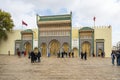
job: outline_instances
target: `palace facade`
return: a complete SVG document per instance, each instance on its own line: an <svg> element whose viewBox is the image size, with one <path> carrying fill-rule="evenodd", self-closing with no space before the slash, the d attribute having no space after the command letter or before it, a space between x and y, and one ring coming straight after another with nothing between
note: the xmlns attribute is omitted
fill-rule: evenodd
<svg viewBox="0 0 120 80"><path fill-rule="evenodd" d="M0 42L0 54L9 54L7 53L13 54L17 54L17 50L18 48L21 52L24 51L28 54L28 53L34 49L34 47L38 47L42 54L42 56L47 56L48 52L49 54L50 52L51 56L56 56L58 52L60 52L64 51L68 53L68 52L73 51L75 57L79 57L81 52L87 52L88 57L89 56L91 56L94 54L97 56L103 52L105 53L105 57L110 57L111 52L112 48L112 27L110 26L103 26L85 27L79 27L81 28L72 27L72 13L69 14L59 15L46 16L42 16L36 15L37 23L38 28L34 29L20 30L13 30L12 32L8 33L8 40Z"/></svg>

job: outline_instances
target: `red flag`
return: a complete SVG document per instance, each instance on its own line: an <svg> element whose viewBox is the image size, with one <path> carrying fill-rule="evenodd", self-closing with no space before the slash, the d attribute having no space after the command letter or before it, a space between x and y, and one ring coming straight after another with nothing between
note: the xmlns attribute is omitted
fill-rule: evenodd
<svg viewBox="0 0 120 80"><path fill-rule="evenodd" d="M22 20L22 25L28 26L27 25L27 23Z"/></svg>
<svg viewBox="0 0 120 80"><path fill-rule="evenodd" d="M93 18L94 22L96 19L95 15Z"/></svg>

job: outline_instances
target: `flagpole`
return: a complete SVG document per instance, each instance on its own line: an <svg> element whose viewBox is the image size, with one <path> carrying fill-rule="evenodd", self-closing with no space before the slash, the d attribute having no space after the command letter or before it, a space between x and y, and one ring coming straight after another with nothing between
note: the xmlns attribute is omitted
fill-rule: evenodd
<svg viewBox="0 0 120 80"><path fill-rule="evenodd" d="M23 19L22 21L22 32L23 30Z"/></svg>
<svg viewBox="0 0 120 80"><path fill-rule="evenodd" d="M94 15L93 19L94 23L94 28L95 26L96 17Z"/></svg>
<svg viewBox="0 0 120 80"><path fill-rule="evenodd" d="M95 26L95 20L94 22L94 28Z"/></svg>

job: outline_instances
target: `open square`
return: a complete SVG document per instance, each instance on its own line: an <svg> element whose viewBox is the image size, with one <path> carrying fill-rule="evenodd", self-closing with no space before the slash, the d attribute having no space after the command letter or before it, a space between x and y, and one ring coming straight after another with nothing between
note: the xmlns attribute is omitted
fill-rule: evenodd
<svg viewBox="0 0 120 80"><path fill-rule="evenodd" d="M120 67L115 65L113 66L111 63L111 58L92 57L88 57L88 59L86 60L82 60L79 58L63 58L49 57L51 58L43 57L41 58L41 62L39 63L31 63L27 56L25 57L18 58L18 56L5 56L1 55L0 58L0 80L119 80L120 78Z"/></svg>

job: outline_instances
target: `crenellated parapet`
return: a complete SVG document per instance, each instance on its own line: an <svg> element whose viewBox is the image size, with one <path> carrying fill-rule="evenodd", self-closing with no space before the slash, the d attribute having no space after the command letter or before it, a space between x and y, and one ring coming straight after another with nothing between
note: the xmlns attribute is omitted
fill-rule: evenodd
<svg viewBox="0 0 120 80"><path fill-rule="evenodd" d="M93 26L90 28L97 29L111 29L113 27L110 25L106 26Z"/></svg>

